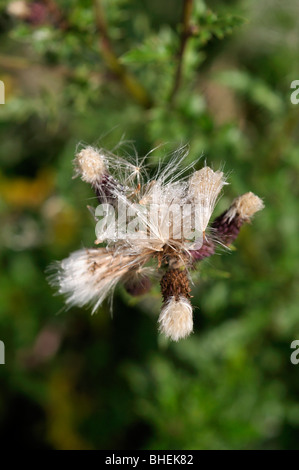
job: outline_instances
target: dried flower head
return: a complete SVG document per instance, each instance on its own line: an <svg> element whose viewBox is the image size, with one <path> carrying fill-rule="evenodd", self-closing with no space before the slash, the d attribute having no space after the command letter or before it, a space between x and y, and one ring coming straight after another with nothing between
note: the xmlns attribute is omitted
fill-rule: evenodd
<svg viewBox="0 0 299 470"><path fill-rule="evenodd" d="M186 337L193 331L193 313L191 304L189 300L182 296L177 299L173 296L168 298L166 302L163 306L158 320L159 324L159 331L172 340L177 341Z"/></svg>
<svg viewBox="0 0 299 470"><path fill-rule="evenodd" d="M87 147L78 152L74 160L74 164L76 171L77 176L80 174L82 180L93 185L95 185L102 180L103 176L107 173L105 162L105 156L99 151L90 146Z"/></svg>
<svg viewBox="0 0 299 470"><path fill-rule="evenodd" d="M251 192L249 192L235 199L226 214L227 221L233 220L237 215L241 220L247 221L258 211L262 210L264 207L262 200L257 196Z"/></svg>
<svg viewBox="0 0 299 470"><path fill-rule="evenodd" d="M95 191L100 204L94 213L97 220L96 233L96 243L102 245L98 248L84 249L74 252L66 259L56 264L50 280L66 298L67 306L77 305L79 306L90 305L94 313L120 280L131 295L143 295L151 289L150 278L153 272L162 272L161 285L163 304L159 319L159 330L168 337L176 341L189 335L193 329L192 307L190 301L190 271L196 267L196 262L212 255L215 251L215 244L229 245L236 237L243 223L248 222L255 212L263 208L262 200L250 192L236 199L228 210L214 220L209 229L210 218L221 191L226 182L223 172L213 170L207 166L198 171L194 171L194 164L184 169L181 164L186 155L185 148L176 152L170 162L163 167L161 163L155 176L150 178L144 166L144 161L124 159L112 153L88 146L77 153L74 162L76 174L91 185ZM188 176L189 169L194 172Z"/></svg>
<svg viewBox="0 0 299 470"><path fill-rule="evenodd" d="M222 188L226 183L223 172L219 171L214 172L211 168L206 166L200 170L195 172L191 177L189 183L189 194L192 199L197 202L200 209L200 213L199 215L201 228L203 232L206 230L207 226Z"/></svg>

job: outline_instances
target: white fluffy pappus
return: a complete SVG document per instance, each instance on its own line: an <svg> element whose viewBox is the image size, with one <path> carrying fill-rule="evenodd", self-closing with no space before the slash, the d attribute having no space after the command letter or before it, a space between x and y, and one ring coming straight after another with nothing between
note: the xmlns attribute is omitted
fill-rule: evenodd
<svg viewBox="0 0 299 470"><path fill-rule="evenodd" d="M93 185L102 178L103 175L107 173L107 171L105 159L105 155L99 150L90 146L87 146L78 152L73 162L75 169L75 176L81 175L81 179L86 182Z"/></svg>
<svg viewBox="0 0 299 470"><path fill-rule="evenodd" d="M155 252L162 251L165 247L174 248L179 253L186 253L198 241L194 239L195 228L192 224L192 220L198 219L196 224L197 230L196 235L200 246L211 215L222 187L225 183L224 174L219 171L215 172L207 166L196 172L189 178L187 172L196 162L183 169L181 164L187 154L185 147L179 149L167 164L162 169L162 163L153 178L149 178L140 161L135 168L132 162L127 162L127 169L123 159L117 164L113 155L108 156L108 165L112 175L115 170L120 184L110 189L114 197L119 203L121 217L117 220L124 220L122 215L126 212L134 216L140 223L131 234L127 232L128 225L126 220L121 228L121 233L126 235L126 244L131 246L134 250L137 245L140 249L151 250ZM106 226L104 233L97 233L98 241L106 241L108 246L115 244L115 237L108 235L114 233L114 227ZM134 186L133 176L139 174ZM135 184L140 181L145 181L145 184Z"/></svg>
<svg viewBox="0 0 299 470"><path fill-rule="evenodd" d="M96 311L103 301L114 288L119 281L132 270L137 269L144 263L141 256L133 256L127 253L108 252L104 247L96 249L83 249L75 251L67 258L53 266L49 269L55 272L49 276L50 283L54 286L58 286L58 293L66 296L66 305L70 307L75 305L81 307L88 305L92 306L92 314Z"/></svg>
<svg viewBox="0 0 299 470"><path fill-rule="evenodd" d="M187 147L179 148L166 164L159 163L157 173L150 179L144 162L146 157L140 160L135 156L126 160L108 151L89 146L77 150L74 162L77 175L97 189L99 184L105 185L109 181L109 191L118 203L115 207L117 221L108 218L108 225L100 224L100 229L97 233L97 242L106 245L98 249L80 250L73 253L67 258L56 265L56 274L51 275L51 284L58 286L59 293L66 295L66 306L79 305L93 305L92 313L96 311L102 302L124 276L134 275L134 270L146 269L145 264L152 258L158 258L159 265L168 259L169 264L180 259L183 265L189 257L190 240L182 235L182 228L189 222L190 214L185 215L183 209L186 204L198 204L209 209L203 224L204 231L224 181L223 172L215 172L206 166L201 170L194 172L190 179L188 172L197 162L185 167L181 165L188 153ZM131 212L138 224L132 231L128 230L130 219L122 218L125 211ZM177 306L185 306L184 311L188 311L189 302L182 300ZM149 217L150 207L155 207L157 217ZM120 233L115 233L115 224L119 222ZM107 180L107 175L112 178Z"/></svg>
<svg viewBox="0 0 299 470"><path fill-rule="evenodd" d="M201 169L201 170L194 172L189 181L189 196L191 200L196 206L197 213L196 214L199 220L199 224L202 232L205 232L221 191L224 185L227 184L223 172L219 171L213 171L210 167L206 166Z"/></svg>
<svg viewBox="0 0 299 470"><path fill-rule="evenodd" d="M158 321L159 325L159 331L172 340L177 341L188 336L193 330L193 312L192 307L188 299L182 296L177 300L173 296L168 298L166 302L162 308Z"/></svg>
<svg viewBox="0 0 299 470"><path fill-rule="evenodd" d="M238 216L244 220L248 220L257 212L264 208L264 204L261 198L260 198L252 192L248 192L236 198L232 203L229 209L226 214L226 218L230 221L236 216Z"/></svg>
<svg viewBox="0 0 299 470"><path fill-rule="evenodd" d="M150 289L150 274L164 272L160 284L164 303L158 320L160 332L174 341L187 337L193 330L193 311L189 300L190 290L188 274L195 266L195 261L211 255L206 235L212 213L226 180L222 171L214 171L206 165L200 170L194 172L194 166L198 163L199 159L184 167L182 164L189 151L186 146L177 150L165 165L160 160L156 173L150 177L145 161L149 154L140 160L136 153L123 158L112 152L88 146L77 150L74 162L76 175L80 175L82 180L92 185L97 199L100 204L94 214L96 221L96 242L102 247L75 251L67 258L56 264L50 277L51 284L58 287L58 293L65 295L67 308L76 305L81 307L90 305L93 313L98 309L105 298L114 291L115 287L120 280L131 295L142 295ZM250 192L234 200L230 208L220 216L219 227L212 225L213 232L221 238L224 228L235 233L226 221L236 217L237 229L257 211L263 208L262 200ZM200 251L203 247L203 254L194 254L194 250Z"/></svg>

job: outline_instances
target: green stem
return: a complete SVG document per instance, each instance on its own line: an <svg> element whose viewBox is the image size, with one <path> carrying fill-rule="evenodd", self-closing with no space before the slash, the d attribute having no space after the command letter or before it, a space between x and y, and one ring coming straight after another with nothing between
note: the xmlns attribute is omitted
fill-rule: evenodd
<svg viewBox="0 0 299 470"><path fill-rule="evenodd" d="M103 59L108 68L119 80L132 97L142 106L149 109L152 105L152 100L145 89L137 80L133 75L129 73L125 66L121 64L113 49L108 33L107 25L104 16L101 0L94 0L95 11L97 27L100 35L100 46Z"/></svg>
<svg viewBox="0 0 299 470"><path fill-rule="evenodd" d="M188 40L192 34L190 26L190 21L192 13L193 5L193 0L184 0L182 19L182 28L181 37L180 48L178 52L178 62L176 72L175 74L173 87L170 95L169 102L173 103L180 86L182 78L182 72L184 55L186 48Z"/></svg>

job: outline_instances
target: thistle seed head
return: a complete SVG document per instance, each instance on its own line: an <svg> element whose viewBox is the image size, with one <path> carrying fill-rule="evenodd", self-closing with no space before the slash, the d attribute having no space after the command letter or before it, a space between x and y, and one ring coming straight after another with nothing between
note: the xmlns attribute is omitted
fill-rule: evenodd
<svg viewBox="0 0 299 470"><path fill-rule="evenodd" d="M187 271L186 269L175 268L177 269L168 269L163 276L160 282L161 288L162 297L164 302L167 302L169 298L174 296L177 299L182 296L188 299L190 298L190 290L191 292Z"/></svg>
<svg viewBox="0 0 299 470"><path fill-rule="evenodd" d="M74 162L76 172L76 176L80 174L82 180L92 185L97 185L101 181L103 177L107 172L104 155L96 149L90 146L88 146L77 153Z"/></svg>
<svg viewBox="0 0 299 470"><path fill-rule="evenodd" d="M255 212L263 208L263 201L252 193L247 193L234 200L230 208L214 220L211 226L211 238L208 229L211 216L220 193L226 182L223 172L213 170L206 166L189 177L180 166L187 153L186 148L180 149L163 168L162 162L153 178L149 178L143 164L136 156L127 161L110 152L103 152L88 145L76 154L74 162L77 175L92 186L100 203L109 206L109 210L103 219L97 220L96 242L103 244L100 248L78 250L56 265L50 280L66 298L66 306L76 305L81 306L92 305L92 313L96 311L107 296L114 291L115 287L120 280L131 295L140 295L149 291L151 285L148 273L154 271L160 273L160 268L165 270L160 282L163 301L159 322L159 330L172 340L176 341L189 335L193 330L192 307L190 301L189 271L195 268L195 262L212 255L215 251L215 239L223 245L229 245L236 238L243 223L248 222ZM95 216L102 217L102 212L95 211ZM192 165L186 169L193 169ZM104 211L103 206L98 207Z"/></svg>
<svg viewBox="0 0 299 470"><path fill-rule="evenodd" d="M193 330L193 324L192 307L189 300L182 296L178 298L173 296L168 298L167 302L163 306L158 320L159 326L159 331L172 340L177 341L188 336Z"/></svg>
<svg viewBox="0 0 299 470"><path fill-rule="evenodd" d="M200 225L203 232L206 230L208 224L218 198L222 188L226 183L223 172L219 171L214 172L210 167L206 166L200 170L195 172L191 177L189 181L189 197L198 205L199 209Z"/></svg>
<svg viewBox="0 0 299 470"><path fill-rule="evenodd" d="M230 222L233 218L238 217L244 221L248 221L255 213L263 209L264 205L262 200L252 192L248 192L236 198L226 213L226 217Z"/></svg>
<svg viewBox="0 0 299 470"><path fill-rule="evenodd" d="M103 247L98 249L84 249L73 252L70 256L54 266L54 273L49 278L51 285L59 287L59 293L65 295L66 299L66 304L70 307L76 305L81 307L87 305L92 306L92 314L96 311L106 297L115 287L118 282L131 270L137 269L140 264L144 264L146 260L141 257L133 256L128 252L119 253L112 251L108 251Z"/></svg>

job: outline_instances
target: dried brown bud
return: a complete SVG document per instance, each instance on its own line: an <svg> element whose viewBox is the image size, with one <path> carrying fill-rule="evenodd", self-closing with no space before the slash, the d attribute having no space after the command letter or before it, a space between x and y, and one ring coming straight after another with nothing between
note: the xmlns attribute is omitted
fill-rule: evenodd
<svg viewBox="0 0 299 470"><path fill-rule="evenodd" d="M212 227L215 231L221 242L227 245L231 244L236 239L243 224L250 221L251 217L258 211L262 210L264 207L262 200L251 192L249 192L235 199L229 209L214 220Z"/></svg>
<svg viewBox="0 0 299 470"><path fill-rule="evenodd" d="M163 301L166 302L170 297L174 297L177 301L181 295L182 296L188 299L190 298L190 293L191 289L190 288L189 281L186 269L171 269L166 271L162 278L160 282L162 295L163 297Z"/></svg>

